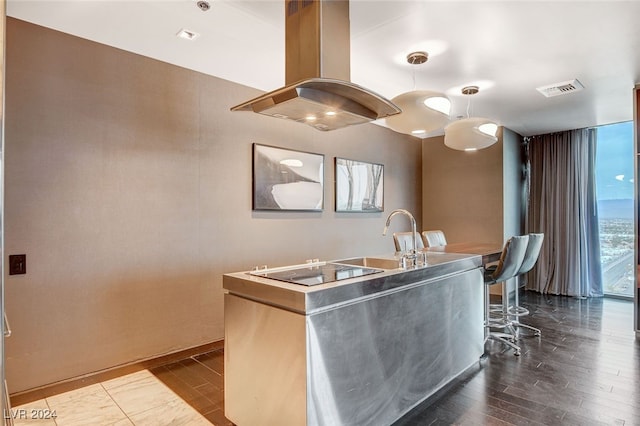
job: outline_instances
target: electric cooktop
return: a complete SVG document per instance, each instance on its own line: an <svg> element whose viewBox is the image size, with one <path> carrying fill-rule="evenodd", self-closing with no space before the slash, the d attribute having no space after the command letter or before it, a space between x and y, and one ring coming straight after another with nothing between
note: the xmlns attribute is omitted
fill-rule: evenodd
<svg viewBox="0 0 640 426"><path fill-rule="evenodd" d="M291 269L271 272L253 272L250 274L254 275L286 282L291 283L309 286L333 282L346 279L364 276L381 272L383 270L358 266L329 263L318 264Z"/></svg>

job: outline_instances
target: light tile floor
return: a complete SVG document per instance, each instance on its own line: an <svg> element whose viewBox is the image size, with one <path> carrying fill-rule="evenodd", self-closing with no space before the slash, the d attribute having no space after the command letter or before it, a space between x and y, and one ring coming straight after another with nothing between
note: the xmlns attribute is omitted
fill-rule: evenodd
<svg viewBox="0 0 640 426"><path fill-rule="evenodd" d="M209 426L212 424L146 369L138 372L50 397L13 408L11 414L14 418L15 426L29 425L48 426L84 426L89 425L112 426L150 425L157 426L167 425L176 426L185 425L192 426L205 425Z"/></svg>

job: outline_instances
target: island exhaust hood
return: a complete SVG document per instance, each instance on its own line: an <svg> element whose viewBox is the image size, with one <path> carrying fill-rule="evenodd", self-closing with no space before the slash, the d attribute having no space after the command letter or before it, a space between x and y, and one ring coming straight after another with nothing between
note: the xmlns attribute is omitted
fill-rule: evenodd
<svg viewBox="0 0 640 426"><path fill-rule="evenodd" d="M348 0L285 0L285 22L286 86L231 108L232 111L250 111L278 118L288 119L307 124L319 130L326 131L367 122L397 114L402 111L388 100L377 94L350 82L350 49L349 4Z"/></svg>

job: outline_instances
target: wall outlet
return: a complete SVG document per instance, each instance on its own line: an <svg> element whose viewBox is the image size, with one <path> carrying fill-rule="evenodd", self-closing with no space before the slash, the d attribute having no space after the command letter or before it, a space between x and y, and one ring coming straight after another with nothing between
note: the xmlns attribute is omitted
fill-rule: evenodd
<svg viewBox="0 0 640 426"><path fill-rule="evenodd" d="M19 255L9 255L9 275L26 274L26 254L21 254Z"/></svg>

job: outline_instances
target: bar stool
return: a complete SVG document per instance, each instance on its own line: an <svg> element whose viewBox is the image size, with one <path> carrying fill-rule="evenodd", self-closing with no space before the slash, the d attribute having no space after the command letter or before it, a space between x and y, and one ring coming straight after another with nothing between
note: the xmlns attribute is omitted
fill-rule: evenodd
<svg viewBox="0 0 640 426"><path fill-rule="evenodd" d="M529 233L529 240L524 258L521 266L517 274L519 276L529 272L535 265L539 256L544 238L544 234L540 233ZM519 305L519 293L518 288L516 288L514 305L508 308L507 314L511 319L511 323L513 327L521 327L533 331L535 336L540 336L541 332L540 329L519 322L519 317L529 315L529 311L525 308Z"/></svg>
<svg viewBox="0 0 640 426"><path fill-rule="evenodd" d="M490 315L490 296L489 287L494 284L502 282L503 290L503 294L506 294L506 280L515 277L521 268L528 244L529 236L512 236L505 244L500 259L496 267L485 270L484 313L485 342L491 339L502 343L512 348L515 356L520 356L520 347L515 344L516 336L510 320L502 315L498 318L492 318ZM509 328L512 333L496 332L491 329L502 329Z"/></svg>
<svg viewBox="0 0 640 426"><path fill-rule="evenodd" d="M402 252L413 248L412 237L412 232L397 232L393 234L393 238L396 252ZM415 236L416 240L416 249L419 250L424 248L424 244L422 239L420 235L416 232Z"/></svg>
<svg viewBox="0 0 640 426"><path fill-rule="evenodd" d="M429 247L443 246L447 244L444 232L441 230L431 230L429 231L423 231L422 234L426 246Z"/></svg>

